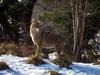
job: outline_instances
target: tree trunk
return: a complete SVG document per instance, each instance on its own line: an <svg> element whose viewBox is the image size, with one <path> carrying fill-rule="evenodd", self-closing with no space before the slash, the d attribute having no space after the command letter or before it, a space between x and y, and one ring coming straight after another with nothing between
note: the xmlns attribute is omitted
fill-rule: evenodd
<svg viewBox="0 0 100 75"><path fill-rule="evenodd" d="M81 1L83 0L71 0L72 11L73 23L73 33L74 39L73 52L73 60L76 61L80 61L81 60L81 56L82 44L83 39L84 27L85 15L86 17L85 13L86 15L86 10L87 0L86 0L85 4ZM83 10L83 8L84 8L84 9Z"/></svg>
<svg viewBox="0 0 100 75"><path fill-rule="evenodd" d="M26 10L24 17L24 27L25 37L23 38L24 40L27 44L31 44L31 42L32 44L31 39L29 35L29 30L31 23L31 19L34 7L35 4L37 0L29 0L26 6L27 7Z"/></svg>
<svg viewBox="0 0 100 75"><path fill-rule="evenodd" d="M37 0L29 0L27 4L27 8L29 9L26 9L25 16L24 15L25 28L24 28L26 33L29 33L29 27L31 26L29 26L31 23L31 19L33 11L34 6Z"/></svg>

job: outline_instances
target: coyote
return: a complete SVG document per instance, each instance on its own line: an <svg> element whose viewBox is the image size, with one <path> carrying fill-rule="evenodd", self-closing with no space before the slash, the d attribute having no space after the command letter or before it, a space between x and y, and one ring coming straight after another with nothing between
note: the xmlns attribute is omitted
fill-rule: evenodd
<svg viewBox="0 0 100 75"><path fill-rule="evenodd" d="M39 21L33 18L32 22L30 26L30 35L34 44L38 47L37 48L35 56L40 57L41 57L41 49L44 48L50 49L51 48L55 48L56 49L59 56L62 55L68 56L67 57L68 61L71 62L72 62L72 57L71 53L72 55L71 51L67 50L65 38L66 38L64 34L61 32L54 31L53 27L47 26L42 26Z"/></svg>

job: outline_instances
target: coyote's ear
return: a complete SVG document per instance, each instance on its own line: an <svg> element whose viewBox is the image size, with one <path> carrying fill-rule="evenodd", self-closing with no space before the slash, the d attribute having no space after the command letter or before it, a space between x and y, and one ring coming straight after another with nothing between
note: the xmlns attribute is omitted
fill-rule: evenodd
<svg viewBox="0 0 100 75"><path fill-rule="evenodd" d="M32 18L31 23L37 22L36 21L36 19L34 18Z"/></svg>

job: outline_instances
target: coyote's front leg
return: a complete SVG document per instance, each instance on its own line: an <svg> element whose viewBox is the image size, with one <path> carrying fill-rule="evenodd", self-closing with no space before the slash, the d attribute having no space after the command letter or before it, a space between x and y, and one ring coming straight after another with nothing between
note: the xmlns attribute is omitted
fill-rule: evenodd
<svg viewBox="0 0 100 75"><path fill-rule="evenodd" d="M37 47L35 55L32 55L30 59L29 58L28 63L37 65L40 64L44 63L41 56L41 46L36 45L38 46Z"/></svg>
<svg viewBox="0 0 100 75"><path fill-rule="evenodd" d="M41 59L41 46L38 46L37 44L36 54L35 52L35 57Z"/></svg>

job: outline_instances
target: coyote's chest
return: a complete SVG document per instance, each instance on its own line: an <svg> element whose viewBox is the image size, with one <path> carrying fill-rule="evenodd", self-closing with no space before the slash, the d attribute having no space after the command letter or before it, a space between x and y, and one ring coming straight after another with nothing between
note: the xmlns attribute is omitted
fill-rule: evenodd
<svg viewBox="0 0 100 75"><path fill-rule="evenodd" d="M30 28L30 35L32 39L32 40L36 46L38 40L39 34L39 29L37 28Z"/></svg>

